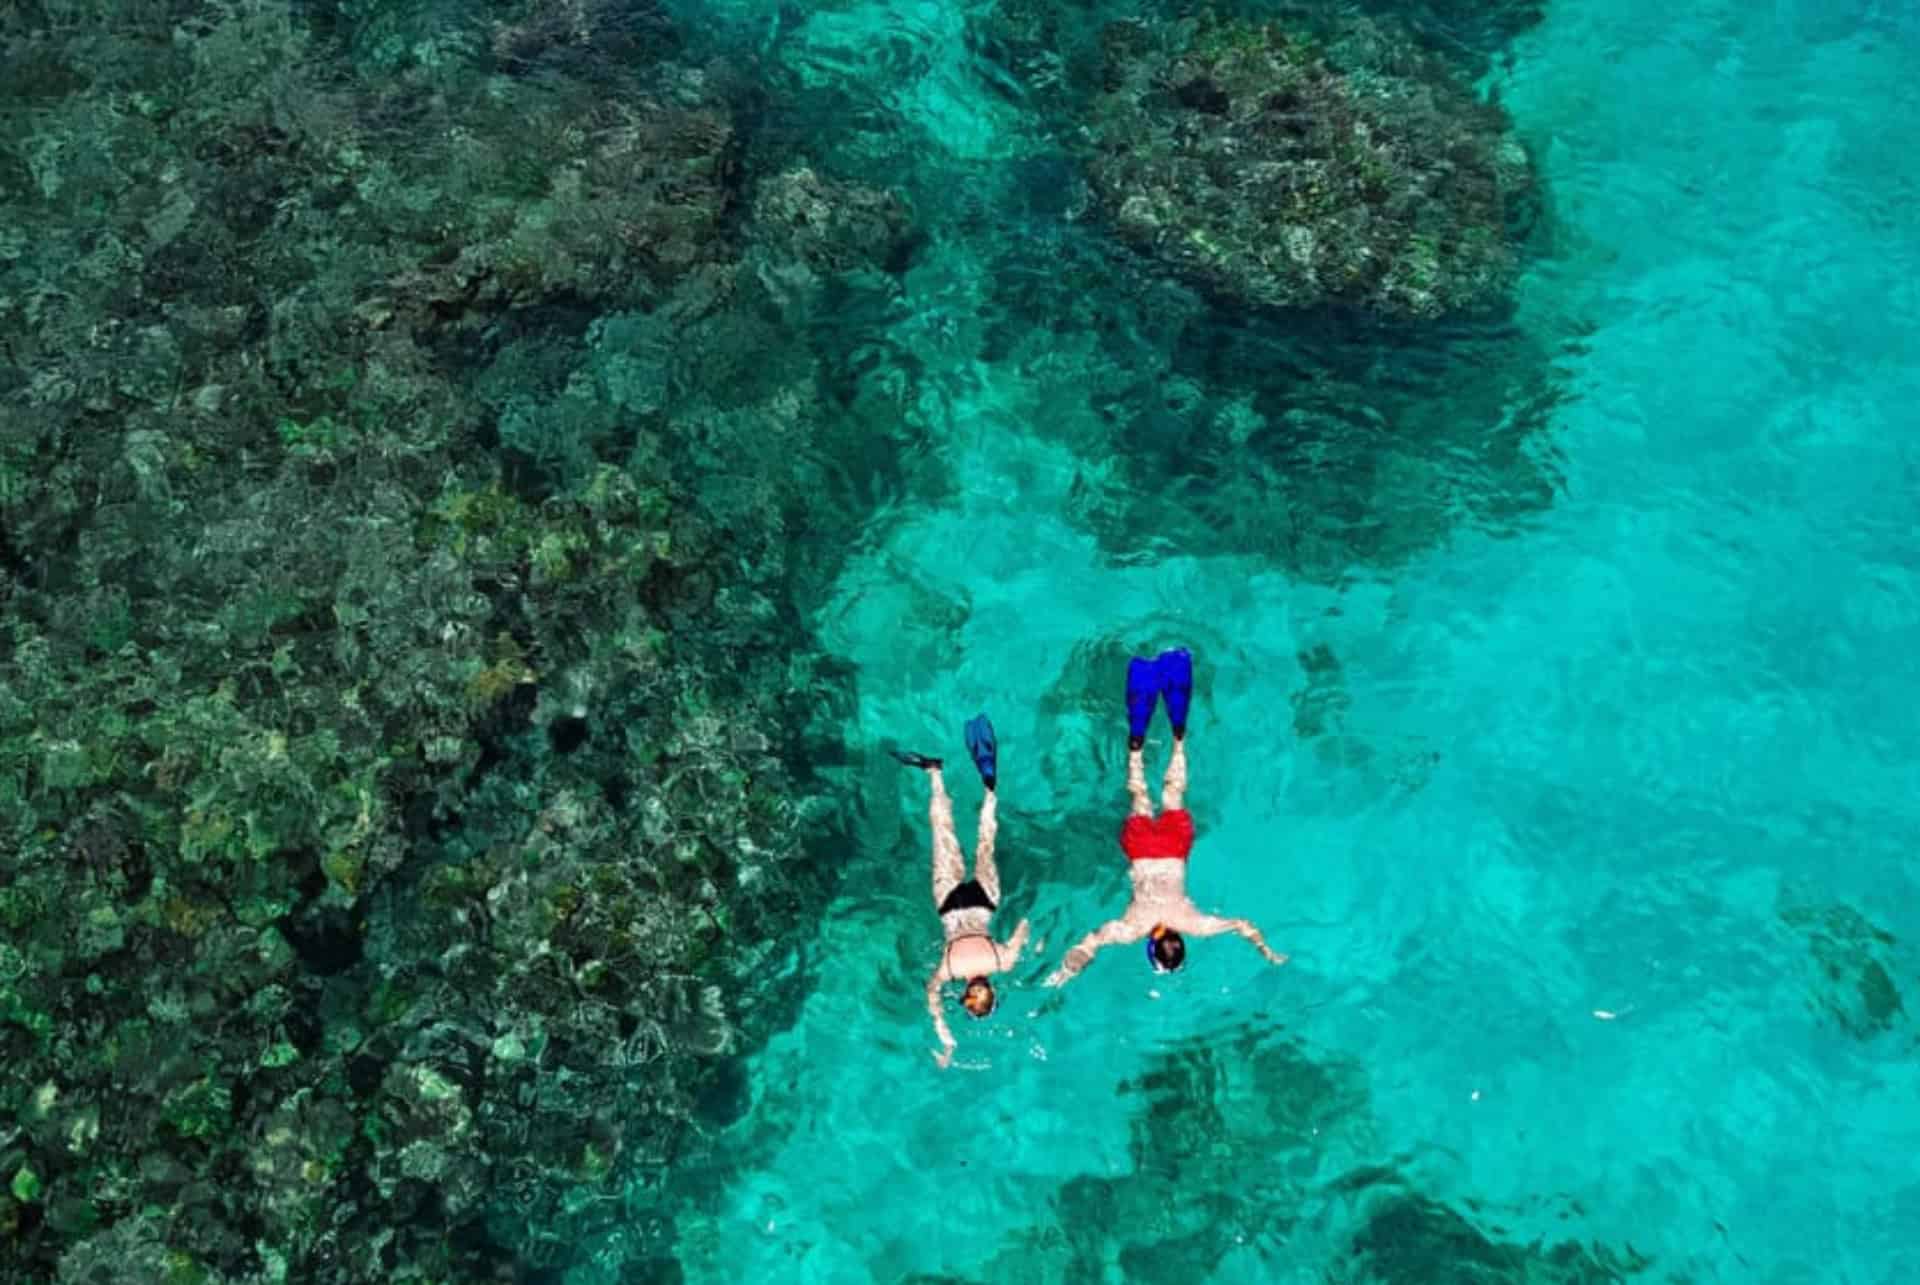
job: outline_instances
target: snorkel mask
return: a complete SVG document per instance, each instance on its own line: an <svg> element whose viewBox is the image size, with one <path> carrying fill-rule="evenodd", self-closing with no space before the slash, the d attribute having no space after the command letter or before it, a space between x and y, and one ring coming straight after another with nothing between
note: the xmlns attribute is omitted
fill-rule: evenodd
<svg viewBox="0 0 1920 1285"><path fill-rule="evenodd" d="M1184 963L1184 941L1180 934L1162 924L1156 924L1143 943L1146 956L1151 968L1157 973L1168 973L1178 970ZM1172 956L1172 964L1162 963L1162 953Z"/></svg>

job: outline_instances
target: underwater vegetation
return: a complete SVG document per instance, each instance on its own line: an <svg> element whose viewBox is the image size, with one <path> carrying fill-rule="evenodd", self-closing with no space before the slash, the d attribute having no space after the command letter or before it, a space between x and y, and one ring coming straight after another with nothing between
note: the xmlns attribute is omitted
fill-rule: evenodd
<svg viewBox="0 0 1920 1285"><path fill-rule="evenodd" d="M832 869L806 857L834 833L834 807L803 764L835 757L814 722L847 698L844 675L810 643L800 606L879 495L902 480L894 388L871 388L810 345L809 316L888 289L913 223L908 204L763 145L747 171L752 96L742 78L644 7L525 1L454 21L408 7L171 2L127 8L29 2L0 20L0 880L0 1257L9 1281L445 1280L566 1262L627 1212L611 1197L739 1107L729 1061L759 1036L740 987Z"/></svg>

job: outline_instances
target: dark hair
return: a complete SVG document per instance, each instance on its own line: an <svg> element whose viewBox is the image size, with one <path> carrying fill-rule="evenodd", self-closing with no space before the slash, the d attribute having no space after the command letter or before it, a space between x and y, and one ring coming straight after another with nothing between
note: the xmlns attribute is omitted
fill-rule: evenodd
<svg viewBox="0 0 1920 1285"><path fill-rule="evenodd" d="M970 1015L978 1019L988 1017L998 1004L993 985L985 975L968 978L962 997L962 1005ZM977 991L984 992L984 1001L978 1008L972 1000Z"/></svg>
<svg viewBox="0 0 1920 1285"><path fill-rule="evenodd" d="M1156 926L1148 941L1148 956L1157 970L1168 972L1176 971L1183 965L1185 956L1184 940L1178 932L1170 928Z"/></svg>

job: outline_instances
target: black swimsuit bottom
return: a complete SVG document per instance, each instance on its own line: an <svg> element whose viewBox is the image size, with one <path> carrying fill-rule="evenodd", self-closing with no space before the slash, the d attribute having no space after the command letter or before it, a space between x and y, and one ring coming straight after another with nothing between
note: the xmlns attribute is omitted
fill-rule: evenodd
<svg viewBox="0 0 1920 1285"><path fill-rule="evenodd" d="M950 912L978 908L992 912L997 908L978 880L968 879L953 888L939 906L938 913L943 916Z"/></svg>

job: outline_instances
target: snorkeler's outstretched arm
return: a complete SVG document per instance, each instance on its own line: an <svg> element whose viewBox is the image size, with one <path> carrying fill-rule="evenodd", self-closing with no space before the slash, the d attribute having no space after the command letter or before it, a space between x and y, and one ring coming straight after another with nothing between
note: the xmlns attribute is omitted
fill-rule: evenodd
<svg viewBox="0 0 1920 1285"><path fill-rule="evenodd" d="M933 1055L938 1065L945 1068L950 1064L955 1047L955 1042L941 1007L942 972L937 970L929 980L926 991L928 1009L933 1021L934 1027L942 1046L941 1051Z"/></svg>
<svg viewBox="0 0 1920 1285"><path fill-rule="evenodd" d="M1065 984L1086 967L1098 950L1106 946L1136 941L1146 934L1148 928L1120 917L1108 922L1083 938L1067 952L1061 966L1044 981L1046 986L1057 987Z"/></svg>
<svg viewBox="0 0 1920 1285"><path fill-rule="evenodd" d="M1030 923L1024 917L1018 924L1012 937L1006 944L1008 953L999 971L1009 971L1016 963L1029 938L1030 932Z"/></svg>
<svg viewBox="0 0 1920 1285"><path fill-rule="evenodd" d="M1254 945L1269 962L1278 965L1285 964L1290 956L1272 951L1256 926L1248 919L1226 918L1194 912L1169 919L1169 923L1178 930L1197 937L1215 936L1231 932L1244 938Z"/></svg>

